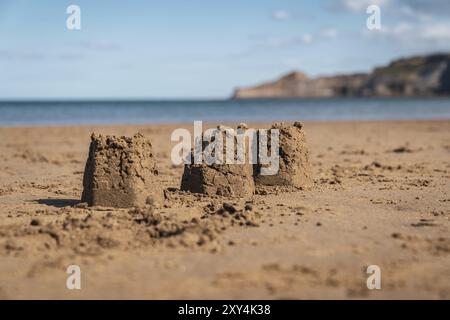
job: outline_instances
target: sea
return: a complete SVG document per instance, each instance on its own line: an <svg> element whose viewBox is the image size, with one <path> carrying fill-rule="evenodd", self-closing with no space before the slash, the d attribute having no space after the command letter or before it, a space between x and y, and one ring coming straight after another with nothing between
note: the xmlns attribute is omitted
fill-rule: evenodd
<svg viewBox="0 0 450 320"><path fill-rule="evenodd" d="M345 98L305 99L231 100L126 100L114 101L110 100L78 101L0 101L0 126L47 126L97 124L156 124L190 122L197 120L208 122L262 122L285 121L352 121L375 120L413 120L450 119L450 97L440 98Z"/></svg>

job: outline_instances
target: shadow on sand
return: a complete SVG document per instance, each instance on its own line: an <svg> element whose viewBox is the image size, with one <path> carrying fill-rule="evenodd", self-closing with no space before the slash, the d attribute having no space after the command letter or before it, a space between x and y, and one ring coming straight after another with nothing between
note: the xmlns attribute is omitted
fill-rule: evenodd
<svg viewBox="0 0 450 320"><path fill-rule="evenodd" d="M81 202L79 199L40 199L35 201L37 202L37 203L46 205L60 208L63 207L74 206Z"/></svg>

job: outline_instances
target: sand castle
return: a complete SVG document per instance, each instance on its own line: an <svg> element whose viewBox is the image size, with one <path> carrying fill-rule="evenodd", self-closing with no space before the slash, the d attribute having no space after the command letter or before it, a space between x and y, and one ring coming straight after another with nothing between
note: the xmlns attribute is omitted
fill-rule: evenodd
<svg viewBox="0 0 450 320"><path fill-rule="evenodd" d="M223 165L190 164L185 166L181 184L181 190L196 193L200 193L208 195L217 195L231 197L247 197L253 195L254 191L253 173L252 166L248 164L240 165L237 164Z"/></svg>
<svg viewBox="0 0 450 320"><path fill-rule="evenodd" d="M311 183L309 159L309 151L302 124L300 122L296 122L292 125L288 125L284 123L278 123L273 125L271 129L278 129L280 134L279 137L279 169L277 174L273 175L260 175L262 165L258 164L254 166L254 180L257 185L278 185L291 186L299 188L305 187ZM270 152L270 144L267 145Z"/></svg>
<svg viewBox="0 0 450 320"><path fill-rule="evenodd" d="M163 192L158 179L158 174L155 157L152 151L152 146L150 141L140 134L137 134L132 137L123 137L105 136L92 134L88 157L83 178L83 185L82 202L86 202L91 206L97 206L118 207L120 208L142 206L149 203L156 203L162 201L163 196Z"/></svg>
<svg viewBox="0 0 450 320"><path fill-rule="evenodd" d="M275 129L279 130L279 168L277 173L270 175L263 175L260 170L265 166L260 163L254 165L248 164L214 164L210 165L204 164L186 164L184 170L181 185L181 190L210 195L216 195L240 197L247 197L252 195L255 190L255 184L271 186L279 185L300 188L307 186L311 183L309 160L309 152L304 131L300 122L296 122L292 125L288 125L283 123L279 123L272 126L271 130ZM238 129L247 129L246 124L239 124ZM267 151L271 153L270 146L270 136L267 145Z"/></svg>
<svg viewBox="0 0 450 320"><path fill-rule="evenodd" d="M201 193L207 195L216 195L230 197L249 197L253 195L255 191L253 177L253 169L252 165L247 163L243 164L213 164L209 165L205 163L195 164L193 160L193 150L191 153L192 160L190 164L185 165L181 183L181 190L196 193ZM222 135L226 136L225 127L219 125L217 129ZM209 142L203 142L203 150L208 147ZM223 151L225 154L225 144Z"/></svg>

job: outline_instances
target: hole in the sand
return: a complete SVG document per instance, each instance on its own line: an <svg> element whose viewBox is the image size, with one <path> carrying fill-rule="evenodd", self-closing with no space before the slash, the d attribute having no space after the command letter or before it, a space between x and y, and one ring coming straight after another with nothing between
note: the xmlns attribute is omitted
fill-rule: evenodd
<svg viewBox="0 0 450 320"><path fill-rule="evenodd" d="M40 204L49 205L47 206L61 207L74 206L81 202L80 201L79 199L39 199L35 201Z"/></svg>

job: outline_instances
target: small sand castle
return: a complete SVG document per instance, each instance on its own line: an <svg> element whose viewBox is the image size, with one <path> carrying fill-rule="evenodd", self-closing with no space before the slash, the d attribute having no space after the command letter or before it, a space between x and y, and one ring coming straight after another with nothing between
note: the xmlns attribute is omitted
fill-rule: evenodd
<svg viewBox="0 0 450 320"><path fill-rule="evenodd" d="M209 165L205 163L195 164L192 158L191 164L185 165L181 183L181 190L196 193L201 193L207 195L216 195L230 197L249 197L253 195L255 191L253 177L253 168L251 164L213 164ZM217 128L222 135L226 136L225 127L219 125ZM203 150L208 147L208 143L203 141ZM223 151L225 154L225 145ZM240 124L239 128L244 124ZM193 151L190 156L192 157Z"/></svg>
<svg viewBox="0 0 450 320"><path fill-rule="evenodd" d="M291 186L299 188L305 187L311 183L309 159L309 151L302 124L300 122L296 122L292 125L288 125L284 123L278 123L273 125L271 129L278 129L280 133L279 140L279 153L280 157L278 174L272 175L260 175L262 165L254 165L254 180L257 185L272 185ZM270 144L268 144L269 153L270 151Z"/></svg>
<svg viewBox="0 0 450 320"><path fill-rule="evenodd" d="M252 174L253 173L252 166L247 164L243 165L231 164L218 165L196 164L189 164L185 166L181 184L181 190L196 193L200 193L208 195L217 195L231 197L248 197L254 194L254 184Z"/></svg>
<svg viewBox="0 0 450 320"><path fill-rule="evenodd" d="M155 158L152 149L151 142L139 133L131 137L124 137L104 136L92 134L88 157L84 173L83 184L82 202L86 202L91 206L117 207L121 208L142 206L149 203L157 203L162 201L163 193L159 181Z"/></svg>

